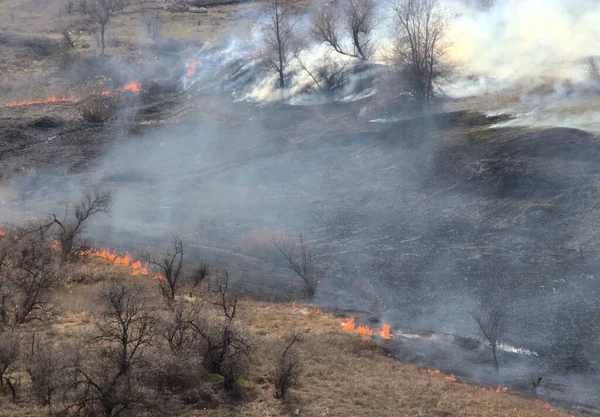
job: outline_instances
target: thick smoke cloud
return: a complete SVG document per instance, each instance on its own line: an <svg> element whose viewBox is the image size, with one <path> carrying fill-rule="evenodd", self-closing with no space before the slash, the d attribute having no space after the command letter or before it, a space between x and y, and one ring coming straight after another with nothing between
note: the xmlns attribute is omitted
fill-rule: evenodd
<svg viewBox="0 0 600 417"><path fill-rule="evenodd" d="M496 77L501 79L516 80L526 77L536 77L549 76L579 80L584 74L574 65L578 59L599 54L597 40L600 35L600 2L593 0L497 0L488 8L477 8L458 3L453 6L457 14L451 35L452 43L451 54L465 72Z"/></svg>

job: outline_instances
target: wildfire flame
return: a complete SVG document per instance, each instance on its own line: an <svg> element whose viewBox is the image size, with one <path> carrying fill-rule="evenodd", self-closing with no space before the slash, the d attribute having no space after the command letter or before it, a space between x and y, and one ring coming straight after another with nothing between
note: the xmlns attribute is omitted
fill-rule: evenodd
<svg viewBox="0 0 600 417"><path fill-rule="evenodd" d="M391 339L394 337L390 331L391 327L389 324L383 324L383 326L380 330L374 331L366 326L360 326L356 327L355 320L355 316L348 318L342 323L342 330L358 333L364 336L371 336L375 334L379 335L383 339Z"/></svg>
<svg viewBox="0 0 600 417"><path fill-rule="evenodd" d="M104 249L97 250L91 249L80 253L84 256L87 256L106 259L118 265L127 267L131 269L131 274L134 276L138 276L143 275L152 276L156 279L160 280L164 280L167 278L162 274L152 274L148 267L138 260L134 260L128 253L120 257L117 253Z"/></svg>
<svg viewBox="0 0 600 417"><path fill-rule="evenodd" d="M46 99L40 100L13 101L13 102L5 104L5 107L16 107L32 105L46 104L57 103L70 103L75 101L74 97L62 97L58 98L53 96Z"/></svg>
<svg viewBox="0 0 600 417"><path fill-rule="evenodd" d="M187 68L187 74L186 72L187 77L190 77L194 75L196 71L197 67L197 66L200 62L199 60L195 59L186 64Z"/></svg>
<svg viewBox="0 0 600 417"><path fill-rule="evenodd" d="M132 81L125 85L125 86L123 89L123 91L127 91L134 92L138 93L143 91L142 88L141 83L137 81Z"/></svg>

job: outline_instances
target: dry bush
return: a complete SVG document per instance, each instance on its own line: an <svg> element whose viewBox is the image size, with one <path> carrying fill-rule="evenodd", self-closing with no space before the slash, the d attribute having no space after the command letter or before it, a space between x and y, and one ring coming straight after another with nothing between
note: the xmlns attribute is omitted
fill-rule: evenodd
<svg viewBox="0 0 600 417"><path fill-rule="evenodd" d="M43 320L48 314L52 313L53 308L50 298L51 291L59 284L60 279L57 258L50 248L51 243L46 229L36 224L18 230L14 232L7 232L0 240L0 326L12 326L36 320Z"/></svg>
<svg viewBox="0 0 600 417"><path fill-rule="evenodd" d="M142 289L135 286L113 282L106 286L100 297L99 303L101 308L100 316L96 322L96 329L88 340L85 356L81 357L74 367L77 378L77 383L70 392L71 408L81 410L82 415L121 415L125 413L133 415L146 415L162 409L162 405L169 404L166 399L158 397L156 391L144 384L150 364L148 352L155 339L155 329L157 320Z"/></svg>
<svg viewBox="0 0 600 417"><path fill-rule="evenodd" d="M302 371L302 364L300 354L296 345L302 341L302 333L294 333L282 341L280 346L276 355L276 360L273 377L275 382L276 398L284 398L287 390L296 384Z"/></svg>
<svg viewBox="0 0 600 417"><path fill-rule="evenodd" d="M372 0L348 0L341 14L338 14L332 5L326 3L317 13L313 18L311 30L313 37L317 42L326 44L333 50L338 53L363 60L367 60L372 56L375 49L372 40L372 33L377 23L376 12L376 3ZM351 40L351 49L343 45L342 38L344 32Z"/></svg>
<svg viewBox="0 0 600 417"><path fill-rule="evenodd" d="M48 408L48 415L52 416L57 414L58 410L65 410L64 400L67 390L72 386L73 368L74 358L73 353L79 348L70 344L57 344L46 342L37 342L33 341L31 351L26 358L25 368L31 379L31 392L34 398L43 406Z"/></svg>
<svg viewBox="0 0 600 417"><path fill-rule="evenodd" d="M152 268L156 270L161 278L159 281L159 287L162 295L169 306L173 303L179 291L184 284L184 274L185 276L184 264L185 246L183 240L177 236L173 236L172 242L170 246L162 249L157 253L146 253L143 257L144 261Z"/></svg>
<svg viewBox="0 0 600 417"><path fill-rule="evenodd" d="M18 384L12 378L9 371L15 366L20 354L22 336L16 332L7 330L7 331L0 332L0 388L3 388L5 384L10 389L13 400L16 400L18 392Z"/></svg>
<svg viewBox="0 0 600 417"><path fill-rule="evenodd" d="M102 123L112 119L115 117L115 113L116 107L112 101L113 100L100 96L91 96L82 102L81 114L84 119L91 122Z"/></svg>
<svg viewBox="0 0 600 417"><path fill-rule="evenodd" d="M81 238L89 219L99 214L107 214L112 202L112 196L111 192L106 190L97 189L90 192L86 192L78 203L67 209L60 219L53 213L52 219L48 221L45 227L53 234L54 241L58 243L58 248L62 255L64 261L76 258L84 247L86 243Z"/></svg>
<svg viewBox="0 0 600 417"><path fill-rule="evenodd" d="M279 239L273 237L273 243L283 256L287 267L298 276L301 280L305 294L308 298L312 298L315 294L321 278L321 273L314 260L314 256L310 247L300 233L296 242L289 238Z"/></svg>

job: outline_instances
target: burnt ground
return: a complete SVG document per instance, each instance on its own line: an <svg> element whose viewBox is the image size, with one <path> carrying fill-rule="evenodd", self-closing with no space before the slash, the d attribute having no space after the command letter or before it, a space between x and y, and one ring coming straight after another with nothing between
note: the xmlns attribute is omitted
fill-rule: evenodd
<svg viewBox="0 0 600 417"><path fill-rule="evenodd" d="M536 359L506 353L501 355L503 372L496 378L481 346L454 350L410 344L398 334L397 356L423 365L447 369L467 378L517 384L521 389L542 373L550 385L538 393L593 405L599 401L582 386L597 386L590 374L597 370L597 235L596 231L600 138L573 129L489 129L494 121L476 113L460 112L392 123L369 123L368 102L315 106L256 106L213 95L202 95L192 89L182 93L136 95L115 120L100 125L82 120L80 104L60 104L0 109L0 167L2 171L1 217L8 226L57 209L84 188L99 184L116 190L114 213L88 230L95 244L126 250L161 244L170 233L179 232L204 259L228 265L246 290L267 298L298 298L298 288L273 249L271 239L276 234L302 232L311 243L324 275L316 302L324 307L361 310L406 332L416 329L471 337L477 332L467 312L478 302L503 306L506 312L506 343L538 352Z"/></svg>

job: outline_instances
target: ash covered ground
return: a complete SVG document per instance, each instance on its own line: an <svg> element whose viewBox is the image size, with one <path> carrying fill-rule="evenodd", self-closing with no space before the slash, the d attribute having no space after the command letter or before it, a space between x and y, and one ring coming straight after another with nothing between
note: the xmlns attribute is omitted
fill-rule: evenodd
<svg viewBox="0 0 600 417"><path fill-rule="evenodd" d="M341 312L359 311L359 318L391 322L397 337L388 347L399 357L423 365L445 369L470 380L498 383L532 392L531 382L539 376L546 378L536 393L593 408L600 403L596 396L598 313L596 298L598 283L597 215L600 138L578 129L489 128L504 118L489 118L474 112L454 112L389 123L370 123L369 100L316 106L258 105L233 102L230 97L204 92L199 84L182 93L137 94L127 112L110 124L96 124L80 120L78 103L0 109L1 135L0 164L3 174L0 215L6 225L17 224L49 212L57 212L83 189L99 185L115 190L115 203L110 217L98 221L87 232L95 245L133 251L162 244L173 232L181 235L204 261L227 264L244 290L271 299L295 299L301 292L272 244L272 237L302 232L312 246L325 276L314 303ZM477 330L468 312L478 302L504 306L508 330L504 343L536 352L538 356L500 353L501 373L495 377L489 352L475 338Z"/></svg>

